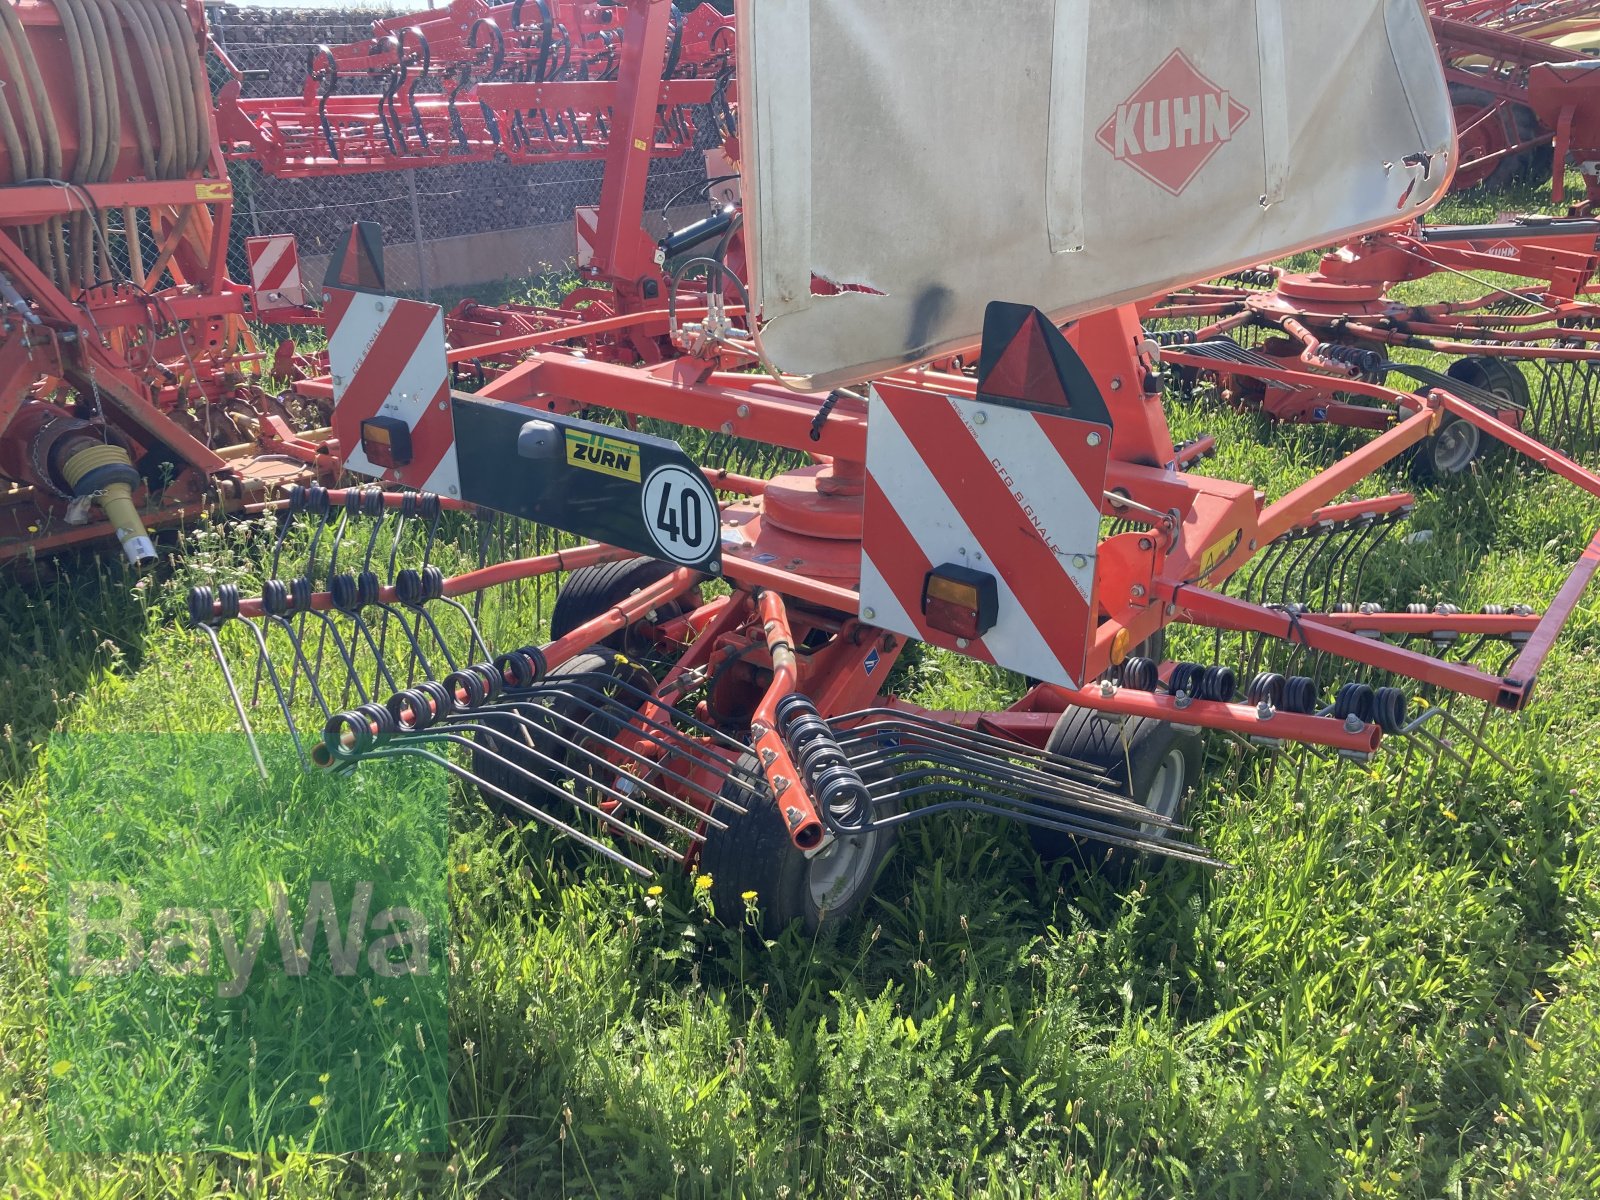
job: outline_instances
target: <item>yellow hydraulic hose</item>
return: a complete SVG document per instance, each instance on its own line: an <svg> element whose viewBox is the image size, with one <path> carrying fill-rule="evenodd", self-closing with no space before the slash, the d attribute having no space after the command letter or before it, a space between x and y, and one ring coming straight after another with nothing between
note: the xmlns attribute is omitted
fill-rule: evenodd
<svg viewBox="0 0 1600 1200"><path fill-rule="evenodd" d="M0 4L0 48L13 82L12 93L15 97L29 151L21 178L40 177L60 177L60 147L43 82L20 20L10 4ZM56 218L42 226L32 226L33 260L58 284L67 284L60 233L60 219Z"/></svg>
<svg viewBox="0 0 1600 1200"><path fill-rule="evenodd" d="M147 114L134 71L127 41L127 35L113 0L94 0L99 6L104 23L111 36L118 78L125 80L132 117L132 123L140 154L142 168L147 178L156 178L155 162Z"/></svg>
<svg viewBox="0 0 1600 1200"><path fill-rule="evenodd" d="M134 7L141 10L149 26L173 116L173 160L170 169L179 175L188 170L191 137L190 128L190 100L181 78L170 35L170 29L164 19L163 5L145 0L133 0Z"/></svg>
<svg viewBox="0 0 1600 1200"><path fill-rule="evenodd" d="M147 76L156 110L156 165L152 178L171 178L173 170L175 120L169 90L165 85L153 31L135 0L113 0L137 46L140 59L147 66Z"/></svg>

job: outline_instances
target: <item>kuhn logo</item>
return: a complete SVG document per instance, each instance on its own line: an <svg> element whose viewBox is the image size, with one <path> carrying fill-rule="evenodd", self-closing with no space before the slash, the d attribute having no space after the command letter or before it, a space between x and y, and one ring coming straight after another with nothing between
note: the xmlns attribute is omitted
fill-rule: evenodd
<svg viewBox="0 0 1600 1200"><path fill-rule="evenodd" d="M1226 91L1204 76L1181 51L1174 51L1116 110L1097 132L1097 141L1116 157L1174 196L1180 194L1219 149L1229 141L1251 114Z"/></svg>

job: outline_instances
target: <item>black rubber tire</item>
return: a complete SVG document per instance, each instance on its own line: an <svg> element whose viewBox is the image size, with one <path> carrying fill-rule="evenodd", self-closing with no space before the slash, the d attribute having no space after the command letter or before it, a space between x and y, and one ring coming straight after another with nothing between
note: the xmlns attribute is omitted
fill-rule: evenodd
<svg viewBox="0 0 1600 1200"><path fill-rule="evenodd" d="M481 730L473 733L473 742L560 786L572 778L566 764L588 763L577 750L554 748L548 739L538 738L525 721L489 706L474 715L475 722L499 731L531 750L524 762L519 751L506 745L505 739ZM569 822L579 817L576 810L555 800L550 794L491 757L475 749L472 758L472 772L481 779ZM563 678L594 674L604 675L646 686L643 669L609 648L595 647L548 671L547 681L556 682ZM585 721L603 736L614 736L622 721L614 715L599 719L576 698L547 694L541 703L551 711L577 721ZM516 823L532 818L486 789L479 792L490 809ZM574 731L565 722L552 719L541 722L564 737L571 737ZM563 764L559 767L533 758L531 751L535 747L544 755Z"/></svg>
<svg viewBox="0 0 1600 1200"><path fill-rule="evenodd" d="M754 891L759 914L758 931L764 938L774 938L798 920L810 935L825 923L831 928L845 921L865 903L894 840L891 830L874 831L853 839L839 839L810 859L795 847L754 756L747 754L737 763L723 794L748 809L742 816L725 808L718 812L726 829L707 828L698 866L711 880L710 892L718 918L730 927L744 923L746 911L745 893ZM812 887L814 875L827 856L849 847L853 860L833 895L821 904Z"/></svg>
<svg viewBox="0 0 1600 1200"><path fill-rule="evenodd" d="M1452 414L1446 414L1438 432L1418 444L1411 458L1411 475L1421 483L1447 479L1465 472L1471 465L1495 457L1505 444ZM1497 394L1526 412L1530 403L1530 392L1526 378L1517 366L1489 356L1468 356L1451 363L1446 372L1449 377ZM1470 443L1470 453L1463 453L1464 443Z"/></svg>
<svg viewBox="0 0 1600 1200"><path fill-rule="evenodd" d="M1500 159L1485 179L1474 185L1490 191L1502 190L1517 180L1535 178L1539 170L1548 175L1552 152L1548 146L1535 146ZM1481 109L1493 106L1497 102L1490 93L1463 83L1451 82L1448 86L1452 107L1473 106ZM1528 106L1513 103L1510 107L1511 120L1517 140L1530 140L1538 134L1539 120ZM1492 119L1505 120L1504 114Z"/></svg>
<svg viewBox="0 0 1600 1200"><path fill-rule="evenodd" d="M1462 357L1451 363L1445 372L1449 377L1494 393L1525 412L1531 404L1531 395L1527 378L1518 366L1501 358L1484 355Z"/></svg>
<svg viewBox="0 0 1600 1200"><path fill-rule="evenodd" d="M648 558L624 560L576 569L570 573L558 591L551 615L551 639L559 638L614 606L634 593L664 578L677 568L674 564ZM699 587L695 585L680 596L663 603L657 610L658 620L667 620L697 606L700 601ZM637 625L604 639L603 645L616 649L629 650L630 639L637 641Z"/></svg>
<svg viewBox="0 0 1600 1200"><path fill-rule="evenodd" d="M1203 736L1151 718L1135 717L1122 724L1091 709L1073 707L1066 710L1058 720L1046 744L1046 750L1104 769L1115 788L1146 803L1162 769L1175 754L1174 765L1181 765L1182 777L1176 786L1176 798L1167 816L1180 821L1190 791L1198 779L1203 756ZM1124 849L1086 841L1069 834L1028 826L1035 849L1045 861L1070 860L1083 867L1098 864L1107 872L1125 872L1137 855Z"/></svg>

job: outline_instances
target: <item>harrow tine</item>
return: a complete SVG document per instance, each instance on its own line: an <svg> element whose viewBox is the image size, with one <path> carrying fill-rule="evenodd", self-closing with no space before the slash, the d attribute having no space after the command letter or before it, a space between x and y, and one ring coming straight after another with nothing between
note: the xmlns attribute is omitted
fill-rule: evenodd
<svg viewBox="0 0 1600 1200"><path fill-rule="evenodd" d="M1476 731L1451 713L1449 705L1429 707L1399 731L1397 736L1418 737L1433 743L1442 753L1447 753L1469 772L1474 768L1474 761L1459 754L1447 739L1428 733L1425 727L1435 721L1453 728L1472 744L1474 757L1480 752L1488 754L1496 764L1508 773L1512 771L1510 764L1486 742L1483 736L1491 710L1484 705Z"/></svg>
<svg viewBox="0 0 1600 1200"><path fill-rule="evenodd" d="M829 723L842 732L839 736L853 736L865 729L882 729L891 733L912 729L925 736L946 738L949 743L982 753L1003 753L1013 757L1032 761L1048 774L1059 774L1062 770L1089 779L1103 779L1106 773L1103 769L1038 750L1010 740L938 721L919 714L891 708L875 707L855 711L831 719Z"/></svg>
<svg viewBox="0 0 1600 1200"><path fill-rule="evenodd" d="M488 643L481 632L477 614L483 593L480 589L476 594L478 600L474 606L474 612L469 612L466 606L452 597L440 596L434 598L433 602L442 603L460 613L467 625L467 635L466 658L472 658L474 646L482 660L493 658L493 653ZM445 654L448 663L451 659L443 636L429 615L427 618L430 628L439 640L441 649Z"/></svg>
<svg viewBox="0 0 1600 1200"><path fill-rule="evenodd" d="M317 676L321 676L323 666L325 644L331 635L337 655L344 665L346 672L340 707L348 709L352 686L359 704L369 703L371 698L361 680L352 651L348 648L331 614L317 610L311 610L308 615L317 618L320 624L317 655L314 671Z"/></svg>
<svg viewBox="0 0 1600 1200"><path fill-rule="evenodd" d="M420 662L425 678L438 678L423 650L420 640L411 626L407 623L402 608L386 603L380 603L379 607L384 611L384 620L380 630L380 651L383 645L382 635L386 634L390 617L401 628L408 645L407 664L403 673L406 687L410 687L415 680L414 669ZM455 662L447 660L448 671L457 670ZM417 612L420 624L425 615L419 608ZM374 691L378 685L375 676Z"/></svg>
<svg viewBox="0 0 1600 1200"><path fill-rule="evenodd" d="M1336 586L1334 574L1330 571L1322 589L1321 598L1316 607L1327 611L1334 603L1342 602L1354 593L1346 589L1352 562L1355 562L1354 594L1358 594L1367 559L1383 538L1383 526L1375 515L1359 518L1360 526L1340 556Z"/></svg>
<svg viewBox="0 0 1600 1200"><path fill-rule="evenodd" d="M269 776L252 727L248 719L242 697L232 675L216 629L210 623L200 622L195 625L208 639L222 673L225 684L248 742L261 779L267 781Z"/></svg>
<svg viewBox="0 0 1600 1200"><path fill-rule="evenodd" d="M895 709L875 708L833 718L837 740L853 767L867 776L887 775L867 785L875 803L936 798L869 821L870 826L889 827L940 812L976 812L997 815L1106 844L1214 866L1224 865L1194 847L1165 835L1188 832L1187 827L1160 817L1109 788L1103 770L994 736Z"/></svg>
<svg viewBox="0 0 1600 1200"><path fill-rule="evenodd" d="M435 733L431 730L420 735L421 740L442 739L488 756L544 790L571 804L616 832L640 841L651 849L674 861L683 862L683 852L646 834L575 792L569 792L545 777L526 770L503 755L485 749L481 742L452 732ZM520 754L525 754L557 772L578 779L601 792L617 804L656 820L690 839L695 838L695 833L662 814L641 805L626 793L595 778L578 775L565 757L557 758L527 744L517 742L508 735L489 726L475 723L463 723L448 728L469 730L475 734L486 734ZM577 749L574 743L559 741L568 750ZM486 711L501 711L498 707Z"/></svg>
<svg viewBox="0 0 1600 1200"><path fill-rule="evenodd" d="M292 716L291 706L282 687L263 632L260 626L252 619L240 617L235 619L249 630L257 647L257 665L264 667L279 704L285 715L288 731L303 769L310 771L311 763L305 752L300 735Z"/></svg>
<svg viewBox="0 0 1600 1200"><path fill-rule="evenodd" d="M1225 868L1229 865L1181 841L1144 837L1112 824L1064 815L1059 811L1007 797L999 797L967 788L938 783L898 793L901 798L927 794L956 794L974 797L970 799L942 801L885 817L874 823L880 828L888 828L943 812L974 812L1023 820L1027 823L1111 845L1214 868Z"/></svg>
<svg viewBox="0 0 1600 1200"><path fill-rule="evenodd" d="M962 756L941 754L928 757L902 751L894 753L866 753L852 760L880 770L915 762L918 769L899 772L893 783L901 784L908 780L919 785L908 792L898 785L892 793L893 798L942 788L930 785L940 779L959 787L972 788L974 780L986 775L1006 783L1005 777L987 764L980 768ZM1096 814L1135 821L1140 825L1181 833L1193 832L1189 827L1151 813L1143 807L1113 793L1084 789L1080 793L1062 790L1030 788L1029 793ZM1014 802L1036 812L1059 813L1058 807L1007 798L1007 803ZM986 791L972 790L969 794L994 795Z"/></svg>
<svg viewBox="0 0 1600 1200"><path fill-rule="evenodd" d="M883 766L922 760L917 754L898 751L906 745L934 748L957 755L970 754L975 762L985 762L985 769L1035 787L1044 786L1053 794L1072 799L1087 795L1098 801L1105 801L1109 794L1089 780L1104 783L1104 772L1087 765L1061 759L1059 764L1072 774L1057 771L1058 764L1040 755L1016 755L1030 762L1030 769L1000 768L984 760L996 750L1011 755L1010 747L989 749L958 736L966 731L949 726L947 738L930 729L912 731L895 721L876 721L853 727L840 733L837 739L841 747L858 746L863 748L862 758ZM879 741L886 733L890 736L911 738L910 743L896 740L889 753L877 753L883 744ZM1053 782L1045 785L1037 783L1041 775Z"/></svg>
<svg viewBox="0 0 1600 1200"><path fill-rule="evenodd" d="M557 719L587 741L595 742L622 754L631 754L629 750L611 737L597 731L582 720L569 717L564 713L532 705L543 717ZM571 751L582 754L585 759L603 768L617 769L616 764L574 740L566 738L519 712L513 715L532 733L555 738ZM640 778L636 783L654 797L698 819L706 815L702 810ZM654 727L667 733L667 740L645 735L645 740L661 749L681 754L688 744L671 726L649 721ZM719 794L658 763L654 768L713 803L718 802ZM578 699L589 715L620 719L620 714ZM523 707L515 702L485 710L498 712ZM562 695L578 698L574 690Z"/></svg>
<svg viewBox="0 0 1600 1200"><path fill-rule="evenodd" d="M296 664L290 675L286 711L292 712L296 676L303 669L314 700L325 719L333 714L325 699L317 680L305 655L303 646L294 625L283 617L269 614L268 618L272 623L272 627L281 629L293 648Z"/></svg>
<svg viewBox="0 0 1600 1200"><path fill-rule="evenodd" d="M347 613L355 632L359 634L374 657L374 684L372 694L378 694L378 680L380 676L391 693L402 690L390 671L374 636L371 628L358 609ZM359 653L360 647L358 643L355 653Z"/></svg>
<svg viewBox="0 0 1600 1200"><path fill-rule="evenodd" d="M388 758L412 755L434 763L463 781L490 792L526 817L569 837L594 852L645 879L654 877L654 872L611 846L587 834L490 782L480 779L469 770L447 757L416 745L373 750L367 757ZM557 794L565 801L574 802L574 797L540 776L528 776L529 782L544 791ZM682 856L665 847L663 852L674 861L682 862ZM449 737L434 740L444 740L451 744L460 744L466 740ZM523 774L514 764L504 763L511 769Z"/></svg>

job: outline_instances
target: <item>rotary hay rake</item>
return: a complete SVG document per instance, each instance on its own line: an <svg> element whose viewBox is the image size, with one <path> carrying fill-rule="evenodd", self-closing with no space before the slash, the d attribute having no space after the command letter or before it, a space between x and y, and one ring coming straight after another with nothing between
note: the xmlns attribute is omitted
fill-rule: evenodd
<svg viewBox="0 0 1600 1200"><path fill-rule="evenodd" d="M738 148L732 21L705 3L684 14L675 5L639 0L610 4L484 3L458 0L447 9L375 21L371 39L312 50L302 97L241 98L243 74L217 50L234 77L218 95L218 120L228 158L253 161L278 177L342 175L489 161L529 166L580 161L604 163L600 204L575 212L580 283L553 306L460 301L443 319L455 374L463 384L482 383L512 365L521 352L573 328L591 355L614 362L656 362L673 353L664 328L623 321L610 331L595 321L662 307L667 266L726 234L733 210L711 190L736 188ZM705 152L709 178L695 189L707 203L706 216L658 241L644 232L646 183L652 161ZM296 381L295 394L321 405L331 401L334 385L325 373ZM681 191L660 214L660 223L683 217ZM703 281L679 279L680 291L703 292ZM295 259L291 238L280 237L287 260ZM257 277L257 291L268 295L269 279Z"/></svg>
<svg viewBox="0 0 1600 1200"><path fill-rule="evenodd" d="M1443 387L1509 426L1583 457L1600 448L1600 421L1596 401L1600 309L1590 298L1600 260L1600 220L1519 218L1490 226L1419 226L1376 233L1325 255L1311 274L1263 266L1160 297L1142 307L1182 393L1193 396L1198 385L1234 404L1257 409L1277 421L1388 428L1415 405L1408 393ZM1472 423L1453 419L1414 459L1424 478L1461 473L1493 445ZM1481 290L1467 299L1418 304L1401 299L1403 284L1448 273Z"/></svg>
<svg viewBox="0 0 1600 1200"><path fill-rule="evenodd" d="M736 234L720 238L698 306L613 318L553 336L471 395L452 391L439 310L385 294L376 231L357 225L326 282L338 441L348 467L382 482L355 490L296 492L259 597L229 585L194 590L189 615L214 650L245 728L262 693L281 710L308 766L348 771L372 756L426 755L511 817L550 828L643 875L658 858L707 870L724 913L757 891L767 929L844 914L861 902L896 830L933 812L982 812L1021 821L1049 854L1088 844L1212 864L1179 820L1205 732L1365 760L1386 738L1470 763L1491 710L1519 710L1600 561L1600 533L1544 609L1388 611L1362 602L1363 580L1413 506L1410 492L1339 500L1455 419L1502 441L1598 497L1600 478L1435 380L1422 396L1357 381L1348 387L1398 415L1361 446L1271 503L1251 486L1190 471L1207 442L1174 447L1161 403L1165 352L1142 328L1132 297L1326 239L1438 198L1422 161L1449 139L1447 96L1418 11L1399 3L1296 5L1284 46L1317 46L1320 68L1370 79L1362 159L1314 153L1273 167L1273 143L1239 133L1275 94L1238 68L1262 49L1197 28L1170 29L1164 5L1090 9L1088 35L1059 44L1057 68L1086 82L1060 112L1090 129L1104 118L1092 98L1134 90L1107 126L1161 109L1152 87L1214 87L1219 134L1199 164L1151 158L1107 171L1087 138L1067 177L1094 182L1066 212L1027 207L1046 191L1020 167L982 198L947 183L930 197L922 169L891 151L937 129L975 156L1031 165L1043 131L988 123L983 105L1027 113L1036 95L990 95L997 77L1026 92L1051 72L986 70L1019 43L969 45L936 85L908 81L880 132L856 120L866 79L849 60L795 62L791 50L861 19L843 1L818 0L804 16L742 11L740 76L758 97ZM929 711L895 695L889 681L897 659L921 643L1028 674L1017 702L995 711ZM967 218L963 204L1008 204L1047 246L1053 216L1094 232L1032 279L1050 310L962 297L946 281L988 287L1049 250ZM926 256L830 195L860 181L861 159L879 163L871 185L889 206L920 197L929 236L960 227L959 258L929 280ZM1139 251L1148 224L1204 210L1217 221L1218 245L1187 262ZM581 345L620 324L668 330L679 356L656 364L597 362ZM940 54L940 14L890 5L874 35L912 60ZM742 438L786 459L768 478L702 465L684 449ZM1239 348L1239 373L1282 386L1321 387L1327 376ZM478 560L445 569L438 528L480 521ZM522 586L553 591L546 637L525 601L484 605L484 591ZM1286 203L1271 234L1230 216L1258 212L1262 169ZM1210 638L1218 662L1168 661L1167 632ZM828 158L785 158L798 122L831 139ZM1085 47L1107 38L1144 48L1134 62L1095 61ZM1405 86L1415 127L1396 134L1382 105ZM534 538L533 555L496 554L509 527ZM1105 295L1103 261L1123 261L1127 294ZM977 105L969 124L951 123L946 97ZM1116 138L1099 144L1119 163L1133 156Z"/></svg>
<svg viewBox="0 0 1600 1200"><path fill-rule="evenodd" d="M1571 15L1565 22L1554 17L1554 8L1527 24L1489 21L1481 10L1476 21L1465 20L1448 5L1437 5L1432 27L1450 87L1457 130L1454 188L1461 191L1485 182L1503 184L1518 178L1550 174L1554 203L1565 201L1565 175L1569 159L1583 175L1587 196L1581 207L1587 210L1600 186L1595 159L1600 156L1600 83L1587 53L1557 44L1557 38L1580 29L1600 30L1600 8L1589 2L1563 6Z"/></svg>

